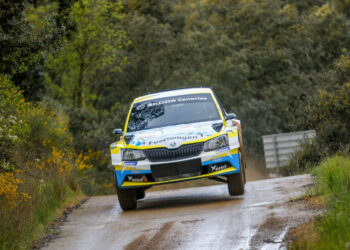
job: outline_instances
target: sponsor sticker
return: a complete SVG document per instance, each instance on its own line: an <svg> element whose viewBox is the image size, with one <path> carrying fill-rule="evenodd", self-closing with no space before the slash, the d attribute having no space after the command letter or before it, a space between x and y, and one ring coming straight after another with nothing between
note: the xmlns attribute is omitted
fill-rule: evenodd
<svg viewBox="0 0 350 250"><path fill-rule="evenodd" d="M216 153L218 153L230 150L230 147L226 146L228 147L221 148L216 150Z"/></svg>
<svg viewBox="0 0 350 250"><path fill-rule="evenodd" d="M142 177L138 176L127 176L126 180L130 182L147 182L148 180L146 176L140 176Z"/></svg>
<svg viewBox="0 0 350 250"><path fill-rule="evenodd" d="M125 161L124 164L126 166L136 166L137 164L137 162L135 161Z"/></svg>
<svg viewBox="0 0 350 250"><path fill-rule="evenodd" d="M210 173L220 171L225 169L231 166L228 165L230 164L224 163L222 164L217 164L209 165L208 168L208 172Z"/></svg>
<svg viewBox="0 0 350 250"><path fill-rule="evenodd" d="M175 136L167 137L157 140L152 141L150 140L148 141L148 145L152 145L166 143L169 141L171 143L175 141L185 141L192 140L201 139L202 135L201 137L194 135L187 135L189 136L183 135L178 135L180 136Z"/></svg>
<svg viewBox="0 0 350 250"><path fill-rule="evenodd" d="M152 101L150 103L138 105L136 109L139 110L141 110L147 107L151 107L158 106L171 103L177 103L196 102L208 102L209 100L207 96L181 96L176 98L174 97L167 99L160 99Z"/></svg>

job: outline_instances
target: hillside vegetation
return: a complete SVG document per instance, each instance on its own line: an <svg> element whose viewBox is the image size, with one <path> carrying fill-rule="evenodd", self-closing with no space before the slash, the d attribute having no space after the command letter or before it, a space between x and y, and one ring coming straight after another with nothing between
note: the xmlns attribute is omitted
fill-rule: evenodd
<svg viewBox="0 0 350 250"><path fill-rule="evenodd" d="M54 215L53 211L67 202L81 197L82 192L88 195L113 193L113 170L109 158L109 144L117 139L111 134L112 129L123 126L128 108L133 98L149 93L177 88L205 86L213 89L227 110L236 113L242 121L245 142L250 153L262 154L261 136L265 134L317 128L317 137L314 142L305 144L292 163L294 171L302 171L329 155L339 152L349 153L350 123L350 23L349 2L342 0L167 0L11 0L0 0L0 218L0 248L27 248Z"/></svg>
<svg viewBox="0 0 350 250"><path fill-rule="evenodd" d="M342 156L336 155L324 161L316 168L312 171L315 177L315 186L313 194L317 196L320 201L325 204L326 211L324 215L296 230L297 241L293 243L289 248L294 249L348 249L349 245L350 233L348 229L350 226L350 222L349 218L350 210L349 204L350 200L350 160L348 156Z"/></svg>

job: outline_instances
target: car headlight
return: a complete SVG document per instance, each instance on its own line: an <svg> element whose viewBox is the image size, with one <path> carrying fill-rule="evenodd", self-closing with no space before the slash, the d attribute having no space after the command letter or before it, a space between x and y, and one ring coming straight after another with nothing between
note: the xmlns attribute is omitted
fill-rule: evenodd
<svg viewBox="0 0 350 250"><path fill-rule="evenodd" d="M122 161L137 161L146 159L146 157L143 151L142 150L128 149L122 149Z"/></svg>
<svg viewBox="0 0 350 250"><path fill-rule="evenodd" d="M223 135L212 139L205 142L203 147L203 151L211 151L225 147L229 146L228 141L227 135Z"/></svg>

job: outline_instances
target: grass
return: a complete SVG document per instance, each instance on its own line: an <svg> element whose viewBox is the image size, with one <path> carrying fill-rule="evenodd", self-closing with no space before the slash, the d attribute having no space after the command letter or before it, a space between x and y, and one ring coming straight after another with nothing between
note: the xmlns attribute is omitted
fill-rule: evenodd
<svg viewBox="0 0 350 250"><path fill-rule="evenodd" d="M315 194L321 197L327 210L324 214L313 221L295 230L294 234L296 235L297 239L290 248L293 249L350 249L350 158L348 157L336 155L327 159L321 163L318 167L314 168L313 173L315 177Z"/></svg>
<svg viewBox="0 0 350 250"><path fill-rule="evenodd" d="M78 189L73 189L63 181L57 178L52 180L51 182L41 182L25 180L26 185L25 189L30 193L32 198L28 201L19 203L16 207L8 207L4 204L0 204L0 249L31 249L33 242L45 235L47 232L47 226L55 219L61 216L64 210L68 207L78 203L83 197L82 192Z"/></svg>

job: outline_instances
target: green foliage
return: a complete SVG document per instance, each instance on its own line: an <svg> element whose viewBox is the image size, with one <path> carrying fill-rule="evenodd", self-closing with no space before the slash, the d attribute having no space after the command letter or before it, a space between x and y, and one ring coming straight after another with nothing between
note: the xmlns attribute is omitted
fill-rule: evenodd
<svg viewBox="0 0 350 250"><path fill-rule="evenodd" d="M350 157L336 155L322 162L318 167L313 170L313 175L315 175L317 189L321 194L326 196L326 200L328 201L328 205L332 206L336 206L338 202L342 200L344 197L348 197L350 194Z"/></svg>
<svg viewBox="0 0 350 250"><path fill-rule="evenodd" d="M297 169L297 171L304 169L306 165L310 165L314 166L319 163L322 159L339 152L348 154L350 151L350 119L349 121L350 113L350 73L350 57L345 49L343 54L335 61L335 72L331 84L334 85L324 89L319 89L317 94L316 94L308 101L305 109L307 114L304 123L310 128L316 129L317 135L314 141L305 145L303 145L301 150L295 154L289 166L292 173Z"/></svg>
<svg viewBox="0 0 350 250"><path fill-rule="evenodd" d="M338 11L342 12L348 16L350 16L350 1L348 0L331 0L330 2Z"/></svg>
<svg viewBox="0 0 350 250"><path fill-rule="evenodd" d="M292 162L293 171L301 172L320 162L324 157L339 152L349 153L350 81L350 27L348 1L334 0L283 0L246 1L210 0L158 0L146 1L126 0L122 2L110 0L64 0L10 1L0 0L0 154L1 172L13 175L12 191L16 193L22 187L28 191L33 198L30 204L50 198L35 198L41 187L48 185L49 195L62 198L67 187L73 192L81 187L89 194L110 192L113 169L109 160L109 144L116 139L110 134L113 128L122 127L132 98L149 93L177 88L205 86L212 87L227 110L236 113L242 121L243 133L248 151L262 152L261 135L307 129L317 129L317 139L302 146L303 150L295 156ZM19 90L23 91L27 100L45 100L35 105L25 102ZM71 174L61 176L56 185L51 177L57 174L66 172ZM39 207L32 205L24 210L34 213ZM53 202L48 211L61 204ZM23 185L16 180L17 176L23 178ZM41 218L47 218L46 211ZM2 202L7 197L1 195Z"/></svg>
<svg viewBox="0 0 350 250"><path fill-rule="evenodd" d="M6 76L0 74L0 113L1 121L0 119L1 135L1 145L9 141L11 145L15 145L17 143L21 141L20 136L28 130L28 126L21 120L18 117L23 114L26 107L27 106L22 96L20 91L12 84Z"/></svg>
<svg viewBox="0 0 350 250"><path fill-rule="evenodd" d="M95 183L84 181L89 177L94 180L93 172L90 157L99 158L94 155L78 155L74 153L72 138L68 129L68 118L59 107L48 101L36 104L25 102L22 94L11 82L8 77L0 76L0 126L1 130L0 143L1 147L0 192L0 249L29 249L33 241L42 235L47 225L61 213L60 209L69 203L76 203L81 196L81 182L87 188Z"/></svg>
<svg viewBox="0 0 350 250"><path fill-rule="evenodd" d="M290 175L296 174L300 174L304 173L309 172L318 164L319 164L322 159L327 156L327 149L321 148L319 146L315 140L309 140L311 141L306 141L300 144L301 148L295 153L294 153L289 162L289 164L287 170Z"/></svg>
<svg viewBox="0 0 350 250"><path fill-rule="evenodd" d="M349 103L350 93L350 83L344 83L344 85L331 92L321 91L317 97L318 104L315 108L312 116L311 117L310 122L317 130L319 134L318 137L318 143L327 147L330 153L334 153L350 146L349 135L350 137L350 128L349 123L350 107Z"/></svg>
<svg viewBox="0 0 350 250"><path fill-rule="evenodd" d="M4 2L2 8L4 26L12 20L17 20L16 25L10 24L11 30L5 27L2 34L10 48L2 50L4 61L0 65L23 90L33 89L31 85L38 87L44 81L37 81L31 71L45 75L45 83L49 88L49 96L62 104L69 115L69 129L73 134L75 151L86 153L90 149L108 154L108 145L114 138L109 134L112 129L123 124L129 104L134 97L151 92L183 87L204 86L212 87L228 111L237 113L243 124L244 136L249 151L261 152L261 135L266 134L314 128L318 130L317 144L330 145L331 152L338 151L348 128L346 119L338 117L347 113L343 110L338 110L340 115L336 117L325 103L346 108L342 103L335 104L338 95L334 88L348 82L347 52L350 48L349 22L346 15L346 1L234 1L220 0L140 1L126 0L122 2L105 0L63 1L41 0L34 3ZM110 164L106 163L100 166L102 172L111 170ZM328 107L332 122L322 117ZM320 96L314 95L316 89L321 89ZM306 157L308 153L300 158L317 158L316 155ZM24 45L20 51L17 46L20 41ZM45 70L41 65L49 58ZM17 78L18 73L25 78ZM319 108L318 103L325 104Z"/></svg>
<svg viewBox="0 0 350 250"><path fill-rule="evenodd" d="M154 1L150 2L136 1L127 1L126 15L122 23L131 42L130 46L123 50L129 62L106 86L96 108L108 110L117 102L127 106L134 97L151 92L183 87L204 86L212 87L228 111L237 113L243 124L244 135L249 151L262 152L261 135L309 128L306 122L308 115L306 111L308 100L316 88L323 89L329 87L332 80L336 60L349 45L349 23L344 15L323 1L290 1L286 2L273 0L261 1ZM119 119L118 125L124 121Z"/></svg>
<svg viewBox="0 0 350 250"><path fill-rule="evenodd" d="M73 150L72 143L72 138L68 129L68 117L56 106L51 103L47 102L43 102L31 107L27 111L22 117L29 125L31 129L29 133L26 138L26 142L25 146L31 148L31 151L29 155L33 158L47 155L51 152L53 147L54 147L60 150Z"/></svg>
<svg viewBox="0 0 350 250"><path fill-rule="evenodd" d="M85 106L90 107L95 105L99 98L104 87L110 76L109 72L116 72L120 71L120 66L126 62L126 57L120 56L119 52L126 43L127 45L125 34L118 26L122 18L121 10L123 6L119 3L106 0L101 1L93 0L85 0L74 3L70 16L76 27L76 31L70 38L66 39L64 46L61 51L51 57L49 64L49 73L47 81L51 83L51 88L54 96L75 109Z"/></svg>
<svg viewBox="0 0 350 250"><path fill-rule="evenodd" d="M31 194L31 200L22 203L13 208L8 207L0 200L1 207L0 210L0 220L1 224L0 229L0 249L28 249L32 247L33 242L43 235L45 232L47 225L62 214L62 209L66 206L71 206L79 202L82 196L81 191L72 189L64 182L58 178L53 178L48 182L35 182L31 178L22 174L21 178L25 184L21 188L25 188L27 192Z"/></svg>
<svg viewBox="0 0 350 250"><path fill-rule="evenodd" d="M65 21L61 14L68 8L60 5L58 7L50 1L46 1L12 0L14 1L0 0L0 7L0 74L5 74L9 75L14 84L24 91L26 98L32 100L37 100L41 98L45 87L43 79L43 67L48 53L58 48L63 36L68 30L69 26L66 25L68 21ZM36 2L36 7L31 3Z"/></svg>
<svg viewBox="0 0 350 250"><path fill-rule="evenodd" d="M107 85L127 62L123 48L129 44L124 29L121 25L124 16L122 3L106 0L87 0L77 2L73 5L70 14L70 20L74 22L76 31L66 38L61 50L50 56L46 78L49 88L52 97L64 104L68 108L69 122L69 128L73 135L75 152L87 154L90 150L103 152L103 157L96 157L95 162L96 168L90 169L86 175L86 179L82 178L83 189L87 194L110 192L106 185L106 180L111 183L112 169L109 161L104 160L108 155L108 142L111 141L110 132L113 128L111 120L115 117L110 114L111 109L97 108L98 103L103 96L102 93ZM122 89L115 88L112 92L121 92ZM112 100L113 106L115 101Z"/></svg>
<svg viewBox="0 0 350 250"><path fill-rule="evenodd" d="M25 122L23 118L23 114L26 110L27 106L22 96L20 91L14 86L6 76L0 74L0 160L0 172L12 169L12 167L9 162L11 152L15 149L17 145L24 142L23 136L24 136L30 132L29 125Z"/></svg>
<svg viewBox="0 0 350 250"><path fill-rule="evenodd" d="M321 195L325 202L327 210L315 223L308 233L307 233L297 240L292 248L295 249L346 249L348 246L350 238L350 231L348 230L350 226L350 222L349 218L350 210L349 204L350 200L350 160L348 156L345 157L337 155L323 161L320 165L313 170L313 173L315 177L317 194ZM308 238L308 234L317 234L310 239Z"/></svg>
<svg viewBox="0 0 350 250"><path fill-rule="evenodd" d="M350 45L349 22L346 16L331 3L323 1L278 1L274 0L258 1L128 1L124 2L124 8L116 10L122 18L117 20L106 16L86 26L86 16L89 12L88 7L82 11L79 2L74 5L71 18L76 24L77 30L67 39L63 50L51 58L46 81L50 88L53 97L68 106L70 119L69 126L74 135L75 149L79 152L86 152L90 149L99 150L108 155L107 145L114 139L109 133L114 127L122 127L130 103L133 98L152 92L184 87L205 86L212 87L228 111L237 113L243 124L243 131L248 151L262 152L261 135L307 129L318 129L317 122L311 123L310 115L318 113L312 109L316 106L315 88L333 92L337 79L346 77L347 71L343 58ZM110 44L110 40L102 35L95 37L100 31L101 22L116 23L112 30L122 32L120 44L128 46L114 46L116 57L111 60L118 69L117 71L107 67L97 57L96 64L89 59L92 53L89 49L83 54L92 65L82 69L75 47L82 51L85 31L90 27L92 35L88 48L96 50L96 39L103 36L103 43ZM304 154L295 158L298 171L316 163L329 153L327 147L318 145L309 148ZM112 170L109 163L99 167L103 176ZM99 55L107 55L113 49L109 47L105 52L97 50ZM312 153L312 148L322 148L322 152ZM122 58L127 58L128 64L121 64ZM326 133L329 129L318 131L319 135ZM95 2L91 1L86 6L94 6ZM130 40L130 44L124 44L125 40ZM334 132L342 131L335 127ZM103 0L100 5L107 4ZM317 138L327 138L332 135Z"/></svg>

